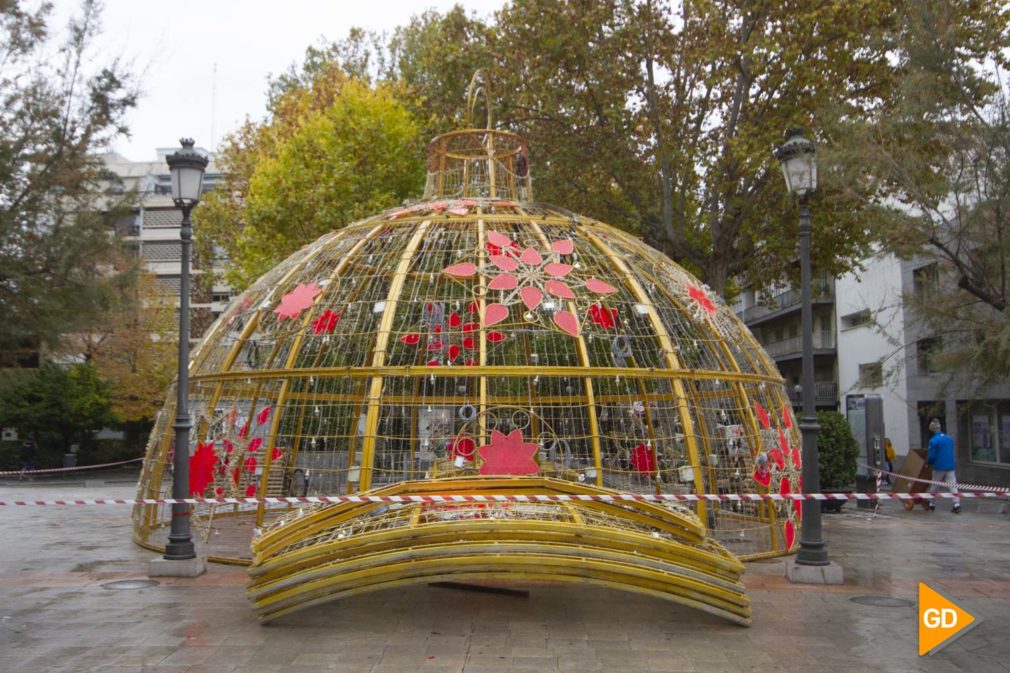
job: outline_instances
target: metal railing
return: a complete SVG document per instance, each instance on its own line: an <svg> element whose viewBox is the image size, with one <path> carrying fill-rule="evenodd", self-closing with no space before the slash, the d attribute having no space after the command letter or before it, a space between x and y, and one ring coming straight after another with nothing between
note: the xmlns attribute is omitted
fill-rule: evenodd
<svg viewBox="0 0 1010 673"><path fill-rule="evenodd" d="M815 394L814 396L816 405L836 405L839 399L837 383L830 381L820 381L815 383ZM788 390L788 395L792 405L797 406L802 403L801 389L797 387L790 387Z"/></svg>
<svg viewBox="0 0 1010 673"><path fill-rule="evenodd" d="M754 321L795 306L799 306L801 301L801 292L797 289L790 289L745 309L738 314L745 324L749 324ZM813 301L831 301L834 297L834 284L833 279L822 278L813 280L812 297Z"/></svg>
<svg viewBox="0 0 1010 673"><path fill-rule="evenodd" d="M799 354L802 350L802 336L795 337L775 342L763 343L762 346L768 354L773 358ZM815 331L813 334L813 348L816 350L833 349L836 347L834 333L830 331Z"/></svg>

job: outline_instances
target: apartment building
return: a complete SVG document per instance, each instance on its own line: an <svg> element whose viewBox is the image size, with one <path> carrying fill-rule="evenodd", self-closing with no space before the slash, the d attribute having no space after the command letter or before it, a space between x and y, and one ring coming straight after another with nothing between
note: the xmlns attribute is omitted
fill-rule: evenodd
<svg viewBox="0 0 1010 673"><path fill-rule="evenodd" d="M182 213L171 200L171 179L165 158L178 148L158 148L155 160L136 162L114 153L106 155L105 160L108 167L122 182L114 188L125 191L136 190L139 200L134 212L117 227L117 232L127 244L133 247L148 269L155 274L159 288L178 302L181 282L181 251L180 232ZM195 254L191 265L193 277L191 301L191 339L197 340L227 305L232 295L231 288L219 282L199 282L208 269ZM205 150L197 149L210 157L204 178L204 192L215 188L221 177L213 158Z"/></svg>
<svg viewBox="0 0 1010 673"><path fill-rule="evenodd" d="M794 408L799 409L801 405L802 343L801 320L801 295L799 290L785 285L779 285L762 292L747 287L737 298L732 310L741 318L774 361L786 382ZM813 329L813 348L815 377L815 405L818 410L837 410L839 406L835 314L835 280L826 274L814 272L812 288Z"/></svg>

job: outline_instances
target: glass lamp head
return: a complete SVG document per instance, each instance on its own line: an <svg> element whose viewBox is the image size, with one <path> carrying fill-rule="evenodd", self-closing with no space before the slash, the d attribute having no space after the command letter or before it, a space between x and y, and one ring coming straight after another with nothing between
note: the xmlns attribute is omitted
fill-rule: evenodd
<svg viewBox="0 0 1010 673"><path fill-rule="evenodd" d="M801 197L816 191L817 186L817 168L814 144L803 137L801 129L792 129L787 134L787 138L784 144L775 150L774 155L780 161L788 192Z"/></svg>
<svg viewBox="0 0 1010 673"><path fill-rule="evenodd" d="M182 148L166 158L171 173L172 197L177 206L181 208L194 207L200 200L205 169L209 160L194 149L194 140L185 138L180 140Z"/></svg>

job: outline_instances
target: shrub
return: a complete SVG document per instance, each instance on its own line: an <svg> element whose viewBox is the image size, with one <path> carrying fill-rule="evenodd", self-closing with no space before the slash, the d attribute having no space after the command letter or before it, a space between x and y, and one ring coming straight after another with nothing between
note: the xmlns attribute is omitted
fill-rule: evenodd
<svg viewBox="0 0 1010 673"><path fill-rule="evenodd" d="M820 430L818 436L818 443L820 482L820 489L841 488L854 484L857 470L857 458L859 454L859 445L853 434L846 418L840 413L832 411L822 411L817 413Z"/></svg>

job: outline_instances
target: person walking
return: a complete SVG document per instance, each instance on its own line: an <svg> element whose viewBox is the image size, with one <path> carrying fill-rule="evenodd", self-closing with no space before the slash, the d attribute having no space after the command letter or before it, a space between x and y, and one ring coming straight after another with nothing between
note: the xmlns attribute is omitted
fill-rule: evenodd
<svg viewBox="0 0 1010 673"><path fill-rule="evenodd" d="M960 500L957 496L955 470L956 466L953 439L943 432L939 418L933 418L928 426L933 435L929 442L926 464L933 468L933 481L946 483L949 491L954 494L952 512L956 514L961 512ZM930 493L937 493L940 485L935 483L931 485ZM929 511L935 511L935 499L929 501Z"/></svg>
<svg viewBox="0 0 1010 673"><path fill-rule="evenodd" d="M35 440L30 437L25 439L22 445L21 456L21 461L22 465L19 480L32 479L31 473L35 470Z"/></svg>
<svg viewBox="0 0 1010 673"><path fill-rule="evenodd" d="M896 458L896 455L890 438L884 438L885 463L887 472L893 473L894 469L894 462ZM892 482L891 477L889 473L884 476L884 480L889 486Z"/></svg>

